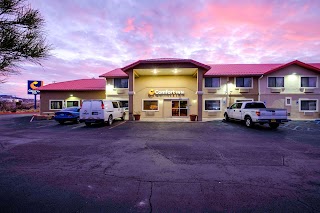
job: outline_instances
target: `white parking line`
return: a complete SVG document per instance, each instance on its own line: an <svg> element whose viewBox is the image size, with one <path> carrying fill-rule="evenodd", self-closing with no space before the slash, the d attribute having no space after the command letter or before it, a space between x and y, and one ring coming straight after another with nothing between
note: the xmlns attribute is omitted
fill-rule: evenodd
<svg viewBox="0 0 320 213"><path fill-rule="evenodd" d="M72 127L72 129L76 129L84 126L82 125L78 125L74 127Z"/></svg>
<svg viewBox="0 0 320 213"><path fill-rule="evenodd" d="M109 128L110 129L112 129L125 123L127 122L125 121L122 122L116 125Z"/></svg>

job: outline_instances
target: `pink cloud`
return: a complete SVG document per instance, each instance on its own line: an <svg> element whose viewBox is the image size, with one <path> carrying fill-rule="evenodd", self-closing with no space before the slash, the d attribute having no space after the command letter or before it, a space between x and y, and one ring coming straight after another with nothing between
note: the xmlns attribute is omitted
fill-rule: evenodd
<svg viewBox="0 0 320 213"><path fill-rule="evenodd" d="M129 33L127 32L134 31L135 30L134 21L134 19L133 18L129 18L128 20L127 18L127 22L126 26L123 31Z"/></svg>

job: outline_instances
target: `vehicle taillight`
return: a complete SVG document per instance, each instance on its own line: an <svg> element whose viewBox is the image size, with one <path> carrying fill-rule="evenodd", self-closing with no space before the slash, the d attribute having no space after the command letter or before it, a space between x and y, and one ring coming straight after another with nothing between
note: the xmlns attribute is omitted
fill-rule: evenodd
<svg viewBox="0 0 320 213"><path fill-rule="evenodd" d="M102 101L101 105L101 109L104 109L104 103Z"/></svg>
<svg viewBox="0 0 320 213"><path fill-rule="evenodd" d="M258 111L256 111L256 115L259 116L260 116L260 112Z"/></svg>

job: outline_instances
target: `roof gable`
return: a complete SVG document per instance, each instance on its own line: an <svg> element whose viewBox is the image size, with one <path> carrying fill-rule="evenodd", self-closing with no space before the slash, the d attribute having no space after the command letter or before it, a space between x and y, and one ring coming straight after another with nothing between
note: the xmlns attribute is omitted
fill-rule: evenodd
<svg viewBox="0 0 320 213"><path fill-rule="evenodd" d="M264 73L265 75L268 74L275 72L284 68L288 67L292 65L296 65L307 69L310 70L318 72L320 72L320 67L317 67L313 65L304 63L298 60L295 60L286 64L284 64L268 71Z"/></svg>
<svg viewBox="0 0 320 213"><path fill-rule="evenodd" d="M178 63L190 63L198 67L208 70L210 69L210 66L207 65L191 59L186 59L168 58L161 58L157 59L153 59L139 60L122 68L121 68L124 72L137 66L141 64L152 64L156 63L161 64L168 64L173 63L171 64Z"/></svg>

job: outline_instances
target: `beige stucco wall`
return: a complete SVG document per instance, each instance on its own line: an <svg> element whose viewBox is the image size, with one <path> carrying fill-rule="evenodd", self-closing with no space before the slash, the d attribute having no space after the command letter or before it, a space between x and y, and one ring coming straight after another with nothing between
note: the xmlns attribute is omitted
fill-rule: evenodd
<svg viewBox="0 0 320 213"><path fill-rule="evenodd" d="M171 100L180 99L188 99L188 115L197 113L197 97L196 93L197 89L197 79L191 76L141 76L135 79L134 86L134 101L133 105L134 107L133 112L141 112L141 117L164 118L172 117L171 111L172 107L171 104ZM154 112L143 111L142 106L142 99L151 100L159 100L159 110ZM159 95L149 96L148 93L151 89L158 90L181 90L186 93L183 95Z"/></svg>
<svg viewBox="0 0 320 213"><path fill-rule="evenodd" d="M74 100L74 101L86 99L104 99L106 98L105 91L41 91L40 98L40 113L43 114L43 112L54 112L59 110L50 110L49 104L51 99L52 100L59 100L70 101ZM69 95L73 95L72 97Z"/></svg>
<svg viewBox="0 0 320 213"><path fill-rule="evenodd" d="M235 77L220 77L220 88L214 89L210 88L206 88L204 82L203 83L203 88L204 93L203 98L203 117L206 118L223 118L223 115L226 108L227 107L231 105L238 100L258 100L258 77L253 77L253 81L252 88L249 89L245 92L239 92L242 90L238 88L236 88ZM205 103L204 105L205 100L220 100L221 102L221 110L219 111L205 111Z"/></svg>
<svg viewBox="0 0 320 213"><path fill-rule="evenodd" d="M290 114L290 119L310 119L319 118L320 91L319 84L320 75L317 73L304 68L297 65L293 65L269 74L264 76L260 81L260 89L261 93L260 96L260 100L266 102L267 107L286 108ZM318 100L318 105L317 112L304 113L299 111L299 99L307 99ZM300 88L301 83L300 81L301 77L318 77L317 88L314 88L312 93L305 93L302 88ZM268 77L284 77L284 88L281 89L279 93L271 93L272 89L268 87ZM292 98L292 102L291 106L285 106L285 97Z"/></svg>
<svg viewBox="0 0 320 213"><path fill-rule="evenodd" d="M300 88L300 81L301 77L318 77L317 88L314 89L314 94L320 94L320 90L319 85L320 74L309 70L304 68L297 65L292 65L290 66L285 68L269 74L264 76L260 81L260 86L261 86L260 90L261 94L270 94L271 92L271 88L268 88L268 80L267 82L268 77L284 77L284 86L286 86L282 89L281 94L304 94L303 89Z"/></svg>

